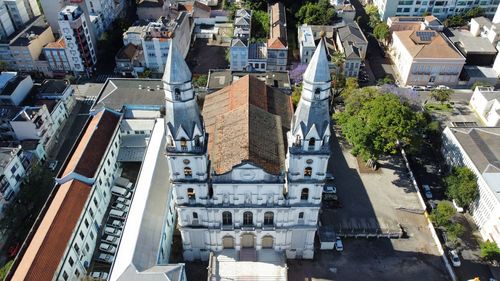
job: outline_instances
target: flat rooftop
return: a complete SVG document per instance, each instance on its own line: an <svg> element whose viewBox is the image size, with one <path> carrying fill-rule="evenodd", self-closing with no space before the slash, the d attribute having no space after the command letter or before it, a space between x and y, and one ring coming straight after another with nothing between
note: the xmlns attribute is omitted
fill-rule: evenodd
<svg viewBox="0 0 500 281"><path fill-rule="evenodd" d="M64 92L70 84L69 81L65 80L55 79L48 79L43 81L39 89L39 94L45 96L58 96L64 93Z"/></svg>
<svg viewBox="0 0 500 281"><path fill-rule="evenodd" d="M94 109L99 109L105 107L117 111L121 111L124 106L131 106L136 105L145 107L149 106L159 109L164 105L164 99L163 82L159 79L147 79L125 78L110 78L103 86L98 96L97 101L94 106Z"/></svg>
<svg viewBox="0 0 500 281"><path fill-rule="evenodd" d="M216 90L221 89L227 86L231 85L232 81L235 81L242 77L246 75L250 75L256 77L260 80L266 82L266 85L284 90L291 90L290 80L288 72L243 72L227 70L209 70L208 90Z"/></svg>
<svg viewBox="0 0 500 281"><path fill-rule="evenodd" d="M465 54L496 54L497 52L496 48L490 42L487 38L481 37L476 37L471 34L468 30L458 29L446 29L443 33L452 41L454 45L458 48Z"/></svg>

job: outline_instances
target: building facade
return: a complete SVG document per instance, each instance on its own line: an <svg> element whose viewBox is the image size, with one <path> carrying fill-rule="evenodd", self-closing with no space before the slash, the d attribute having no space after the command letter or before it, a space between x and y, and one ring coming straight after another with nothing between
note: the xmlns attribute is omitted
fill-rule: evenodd
<svg viewBox="0 0 500 281"><path fill-rule="evenodd" d="M478 116L485 125L489 127L500 127L500 91L495 91L493 87L483 87L479 86L474 89L474 91L470 101L470 105L472 109L476 112Z"/></svg>
<svg viewBox="0 0 500 281"><path fill-rule="evenodd" d="M269 37L267 44L267 71L285 71L287 66L288 47L285 8L282 2L277 2L269 7L268 11L270 20Z"/></svg>
<svg viewBox="0 0 500 281"><path fill-rule="evenodd" d="M72 71L80 73L89 73L93 72L93 67L97 61L96 53L94 44L95 40L91 38L92 34L90 30L91 28L91 23L87 21L83 13L83 10L78 6L66 6L59 12L59 24L61 35L64 38L66 47L66 54Z"/></svg>
<svg viewBox="0 0 500 281"><path fill-rule="evenodd" d="M322 191L329 154L330 120L328 110L328 98L330 94L330 76L324 43L320 42L305 74L302 96L292 122L292 110L289 96L274 90L252 76L246 76L229 86L207 96L201 114L196 101L191 82L191 74L186 64L176 50L171 49L163 79L166 98L166 156L168 161L184 251L184 259L189 260L198 259L207 260L211 251L218 252L226 249L249 250L273 249L278 252L285 253L288 258L299 258L312 259L314 255L314 240ZM273 105L267 105L266 101L275 101ZM288 145L283 141L286 136Z"/></svg>
<svg viewBox="0 0 500 281"><path fill-rule="evenodd" d="M29 161L25 157L22 149L19 145L15 147L0 147L0 216L5 205L7 205L15 195L19 192L21 184L30 166Z"/></svg>
<svg viewBox="0 0 500 281"><path fill-rule="evenodd" d="M421 16L427 12L441 19L445 19L450 16L461 14L466 12L472 8L477 7L482 8L486 16L493 17L496 13L500 0L478 1L463 1L449 0L437 1L403 0L374 0L373 3L378 9L380 17L384 22L388 17L397 16Z"/></svg>

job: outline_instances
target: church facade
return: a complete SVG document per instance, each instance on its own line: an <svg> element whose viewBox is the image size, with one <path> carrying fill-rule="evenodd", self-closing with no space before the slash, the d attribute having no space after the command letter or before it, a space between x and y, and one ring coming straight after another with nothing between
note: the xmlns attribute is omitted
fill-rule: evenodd
<svg viewBox="0 0 500 281"><path fill-rule="evenodd" d="M226 249L252 248L257 250L269 248L286 253L287 258L313 259L314 253L314 243L323 188L329 156L330 120L328 105L331 84L325 47L321 41L304 75L303 89L299 103L294 113L290 97L276 89L270 88L257 78L246 76L219 91L206 95L201 111L191 83L192 76L186 63L172 43L163 79L166 102L166 152L184 253L185 260L207 260L211 251L217 252Z"/></svg>

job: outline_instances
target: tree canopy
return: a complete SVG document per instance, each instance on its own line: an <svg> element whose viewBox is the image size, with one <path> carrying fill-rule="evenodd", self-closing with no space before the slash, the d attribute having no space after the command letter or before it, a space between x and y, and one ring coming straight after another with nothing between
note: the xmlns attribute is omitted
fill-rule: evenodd
<svg viewBox="0 0 500 281"><path fill-rule="evenodd" d="M442 104L445 102L449 101L450 98L453 92L453 90L449 89L433 89L430 93L430 97L431 97Z"/></svg>
<svg viewBox="0 0 500 281"><path fill-rule="evenodd" d="M335 118L342 127L342 130L347 140L353 147L353 154L362 156L366 160L370 159L376 160L383 154L393 154L397 152L398 145L398 141L405 146L414 146L418 145L418 141L425 127L425 120L422 114L414 112L406 102L402 102L398 96L388 93L382 93L374 88L363 88L353 91L345 100L345 111L335 114Z"/></svg>
<svg viewBox="0 0 500 281"><path fill-rule="evenodd" d="M481 257L486 260L489 261L497 260L498 262L500 259L500 250L497 244L494 242L487 240L486 242L482 243L480 247L481 253Z"/></svg>
<svg viewBox="0 0 500 281"><path fill-rule="evenodd" d="M374 27L373 34L378 40L387 42L387 41L390 37L390 33L389 26L384 22L380 22Z"/></svg>
<svg viewBox="0 0 500 281"><path fill-rule="evenodd" d="M372 4L369 4L365 6L365 11L369 17L369 23L368 23L371 28L375 28L375 26L381 22L380 17L377 6L376 6Z"/></svg>
<svg viewBox="0 0 500 281"><path fill-rule="evenodd" d="M316 3L310 2L303 4L298 11L295 16L296 16L298 23L302 24L321 25L327 25L331 23L335 15L335 9L330 5L328 0L320 0Z"/></svg>
<svg viewBox="0 0 500 281"><path fill-rule="evenodd" d="M439 227L443 227L449 225L452 218L456 213L456 211L450 202L446 201L442 201L438 203L436 207L432 212L430 216L431 220Z"/></svg>
<svg viewBox="0 0 500 281"><path fill-rule="evenodd" d="M251 30L252 34L252 38L256 39L257 40L265 40L268 38L269 34L269 26L270 22L268 13L263 11L258 10L254 10L252 13L252 28Z"/></svg>
<svg viewBox="0 0 500 281"><path fill-rule="evenodd" d="M445 182L447 187L447 194L457 202L461 206L465 207L470 205L476 198L479 194L476 175L467 167L454 167L450 175L445 178Z"/></svg>

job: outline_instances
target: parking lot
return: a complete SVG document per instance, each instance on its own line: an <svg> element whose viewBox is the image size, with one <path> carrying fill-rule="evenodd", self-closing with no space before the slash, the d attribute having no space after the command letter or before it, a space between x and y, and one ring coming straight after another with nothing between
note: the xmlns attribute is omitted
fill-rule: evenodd
<svg viewBox="0 0 500 281"><path fill-rule="evenodd" d="M115 181L111 190L112 196L109 207L105 215L101 230L96 247L92 264L91 265L90 276L95 277L100 277L106 279L117 250L124 226L126 217L131 204L131 200L140 165L133 163L122 163L122 170L119 169L119 174Z"/></svg>
<svg viewBox="0 0 500 281"><path fill-rule="evenodd" d="M322 224L332 226L336 231L340 228L345 230L355 225L361 225L365 222L375 221L380 230L396 228L400 226L404 229L405 237L400 239L374 238L370 239L360 238L356 239L350 238L344 239L344 251L340 254L334 250L317 250L314 261L289 261L289 280L395 280L395 276L400 280L448 280L448 275L427 225L427 220L423 214L416 192L408 178L406 169L400 157L396 156L380 161L381 168L373 173L363 167L364 173L359 173L358 162L355 157L350 154L347 146L341 144L337 138L332 138L332 150L329 169L334 175L339 199L342 203L342 208L332 209L325 209L321 215Z"/></svg>

